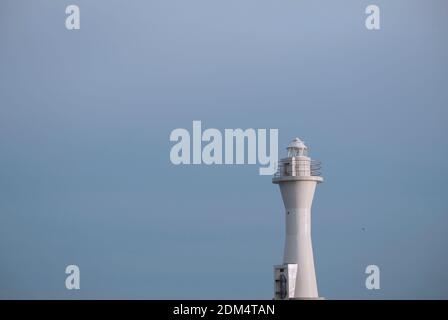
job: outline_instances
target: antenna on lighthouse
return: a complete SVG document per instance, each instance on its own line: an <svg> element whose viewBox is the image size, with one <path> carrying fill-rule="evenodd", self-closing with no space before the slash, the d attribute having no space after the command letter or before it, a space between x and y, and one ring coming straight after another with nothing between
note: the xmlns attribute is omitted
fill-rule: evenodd
<svg viewBox="0 0 448 320"><path fill-rule="evenodd" d="M308 148L302 140L295 137L287 147L287 157L280 160L277 171L271 182L279 185L285 209L285 224L286 228L283 264L274 266L275 292L275 299L319 299L314 264L311 236L311 210L314 193L317 184L323 182L323 178L319 175L320 163L313 160L308 156Z"/></svg>

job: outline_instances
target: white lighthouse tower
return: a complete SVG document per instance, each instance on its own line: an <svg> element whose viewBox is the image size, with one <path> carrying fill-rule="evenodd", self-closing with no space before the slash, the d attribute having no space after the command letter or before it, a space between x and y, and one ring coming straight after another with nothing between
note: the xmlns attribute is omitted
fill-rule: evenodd
<svg viewBox="0 0 448 320"><path fill-rule="evenodd" d="M286 158L281 159L278 165L278 170L272 180L273 184L279 184L280 189L285 208L286 224L286 230L283 265L274 266L275 290L275 299L319 299L314 264L311 235L311 209L316 185L323 181L319 171L321 164L308 158L308 148L299 138L295 138L287 148L288 153Z"/></svg>

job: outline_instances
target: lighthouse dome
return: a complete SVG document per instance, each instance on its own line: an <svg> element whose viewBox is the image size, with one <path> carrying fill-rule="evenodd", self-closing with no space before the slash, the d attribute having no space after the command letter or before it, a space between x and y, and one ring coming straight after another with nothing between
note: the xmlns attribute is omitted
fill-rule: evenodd
<svg viewBox="0 0 448 320"><path fill-rule="evenodd" d="M301 139L296 137L297 138L294 138L288 146L288 148L306 149L307 149L307 147Z"/></svg>
<svg viewBox="0 0 448 320"><path fill-rule="evenodd" d="M307 156L307 150L308 148L302 140L298 138L294 138L290 143L287 148L288 152L288 157L305 156Z"/></svg>

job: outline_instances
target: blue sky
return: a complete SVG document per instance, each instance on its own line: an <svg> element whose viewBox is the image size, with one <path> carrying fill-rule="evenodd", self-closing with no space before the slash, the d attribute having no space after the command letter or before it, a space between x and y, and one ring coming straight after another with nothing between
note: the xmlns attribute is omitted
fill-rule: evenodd
<svg viewBox="0 0 448 320"><path fill-rule="evenodd" d="M201 120L205 128L278 128L280 156L291 139L297 135L309 143L311 157L322 161L325 183L318 186L313 207L313 241L319 293L329 299L448 298L447 180L448 57L447 30L448 6L445 1L291 1L254 0L86 1L3 1L0 6L0 298L77 298L273 298L273 265L281 263L284 231L283 206L277 185L273 185L269 176L258 176L258 165L228 166L174 166L169 162L170 132L177 127L191 130L192 120ZM381 31L369 31L364 27L365 7L375 3L381 8ZM381 267L381 290L366 291L364 269L371 263ZM81 268L81 291L65 290L65 266L75 264ZM77 3L81 10L81 30L65 30L65 6Z"/></svg>

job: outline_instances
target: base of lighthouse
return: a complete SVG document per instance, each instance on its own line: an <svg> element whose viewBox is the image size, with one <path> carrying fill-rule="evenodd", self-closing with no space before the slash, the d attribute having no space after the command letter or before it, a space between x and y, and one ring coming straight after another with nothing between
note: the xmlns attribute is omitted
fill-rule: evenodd
<svg viewBox="0 0 448 320"><path fill-rule="evenodd" d="M295 292L297 277L297 272L298 264L285 264L281 265L274 265L274 285L275 291L274 300L324 300L324 297L296 297Z"/></svg>
<svg viewBox="0 0 448 320"><path fill-rule="evenodd" d="M274 300L286 300L294 298L297 270L297 264L284 264L282 265L278 265L274 266L274 281L275 293Z"/></svg>

